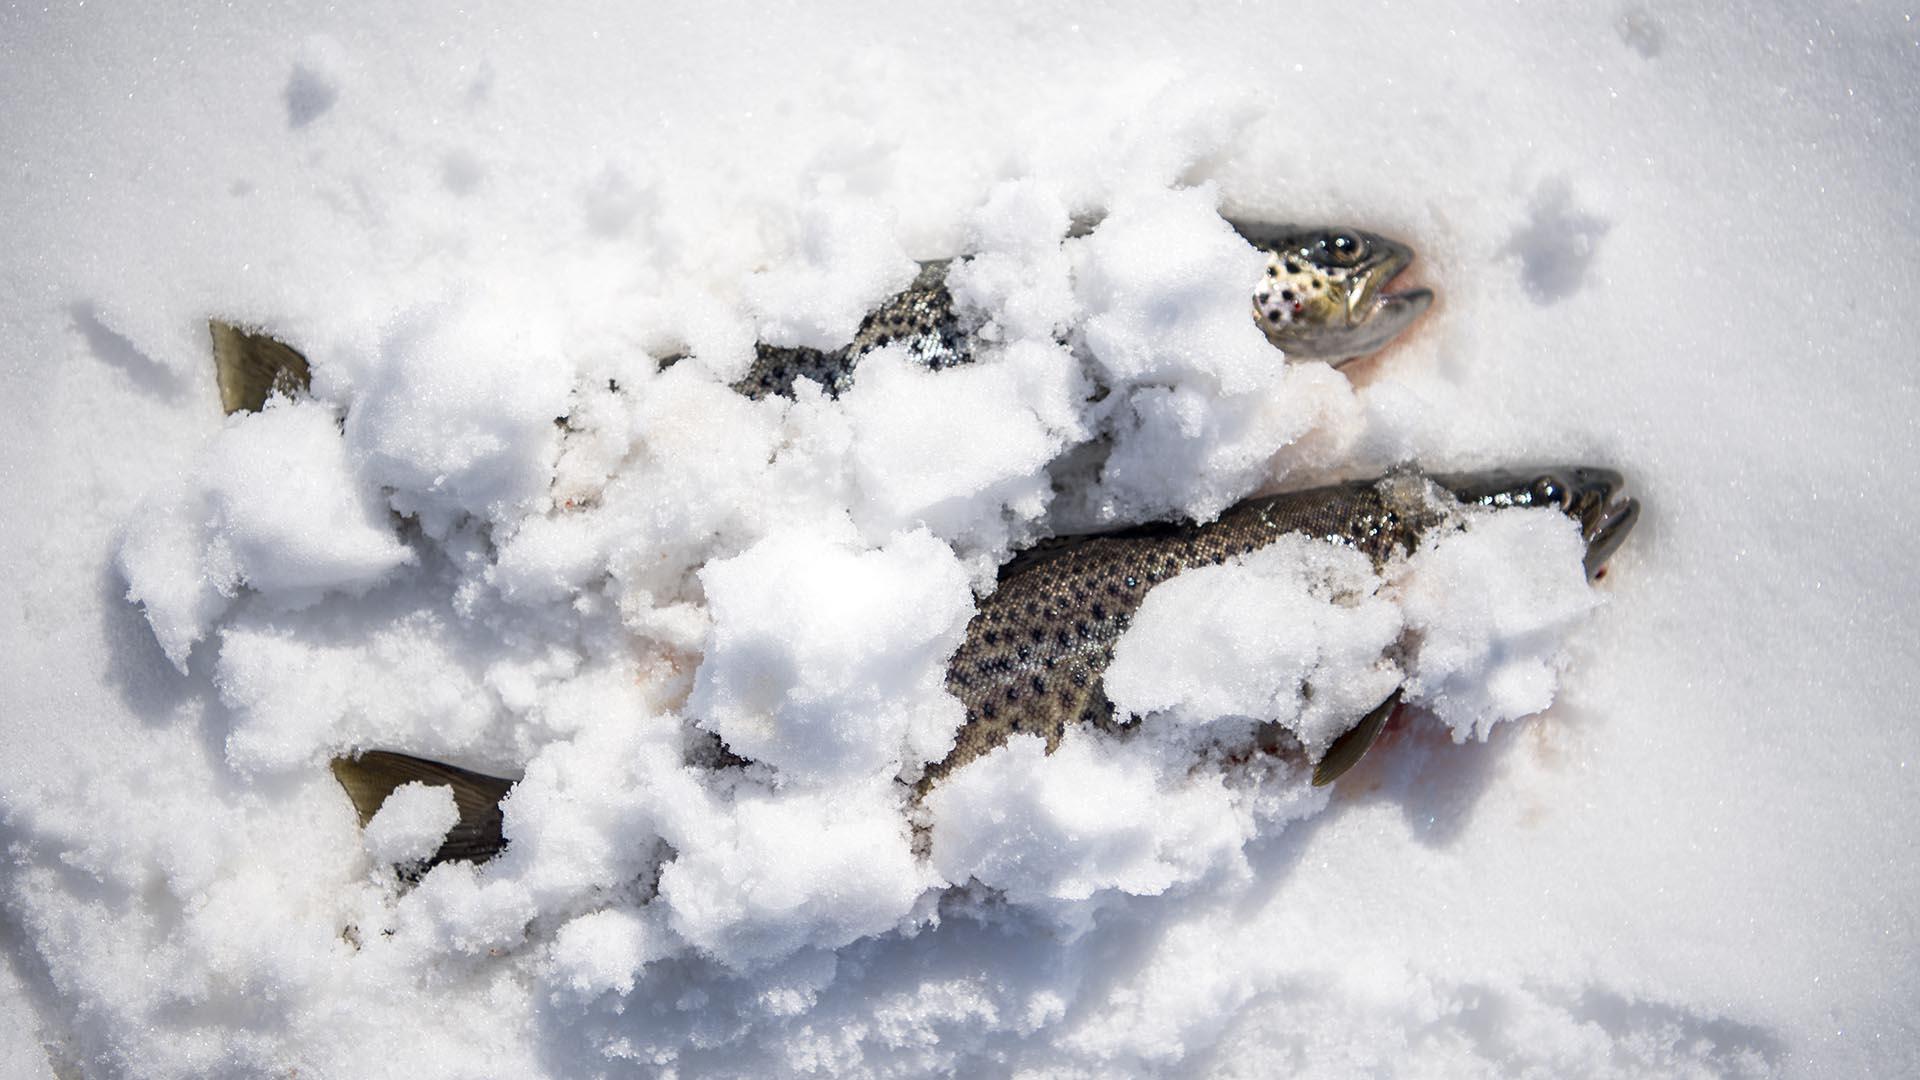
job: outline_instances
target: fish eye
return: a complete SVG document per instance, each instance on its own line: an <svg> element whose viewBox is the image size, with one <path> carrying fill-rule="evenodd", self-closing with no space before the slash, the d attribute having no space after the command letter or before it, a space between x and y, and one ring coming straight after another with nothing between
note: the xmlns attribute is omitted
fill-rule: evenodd
<svg viewBox="0 0 1920 1080"><path fill-rule="evenodd" d="M1545 506L1558 506L1564 502L1568 490L1554 476L1544 475L1537 478L1530 488L1531 504Z"/></svg>
<svg viewBox="0 0 1920 1080"><path fill-rule="evenodd" d="M1364 242L1357 236L1343 232L1336 232L1326 237L1321 241L1320 246L1328 261L1338 266L1351 266L1357 264L1364 257L1366 248Z"/></svg>

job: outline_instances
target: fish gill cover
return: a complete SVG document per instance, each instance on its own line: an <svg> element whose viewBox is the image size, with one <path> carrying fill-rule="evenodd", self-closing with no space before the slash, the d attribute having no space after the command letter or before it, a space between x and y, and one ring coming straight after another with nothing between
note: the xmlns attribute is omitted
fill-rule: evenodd
<svg viewBox="0 0 1920 1080"><path fill-rule="evenodd" d="M14 438L8 492L44 511L0 536L25 598L8 631L14 755L0 775L9 1002L61 1075L637 1075L1775 1073L1809 1062L1869 1067L1913 1059L1916 1039L1888 1018L1914 934L1884 909L1910 883L1840 791L1896 789L1783 722L1750 739L1700 687L1773 595L1713 591L1744 504L1702 429L1798 431L1806 416L1734 394L1726 422L1673 405L1698 369L1774 388L1772 333L1679 248L1680 225L1740 211L1756 133L1709 108L1727 92L1714 40L1760 56L1771 42L1707 16L1417 15L1362 6L1333 15L1194 15L1185 28L1144 7L1069 26L1015 11L862 13L856 21L721 11L706 25L571 9L502 39L437 8L361 17L298 11L284 28L212 11L192 36L132 10L6 14L5 121L48 155L8 181L8 320ZM1003 561L1048 535L1217 516L1255 492L1391 471L1577 458L1617 463L1669 499L1700 493L1598 590L1585 577L1579 526L1546 509L1465 513L1388 560L1298 539L1185 573L1146 593L1105 674L1120 724L1072 729L1054 752L1025 732L919 790L967 718L947 668ZM1226 219L1351 221L1413 242L1443 303L1413 340L1348 370L1278 362L1247 302L1267 262ZM981 335L974 363L931 372L895 344L868 355L844 393L744 396L756 344L834 349L926 259L963 254L947 284ZM328 760L391 749L513 778L499 857L409 872L456 820L442 787L402 786L361 830ZM204 329L208 314L274 331L312 359L311 392L221 420ZM1307 762L1397 686L1418 710L1338 787L1314 788ZM1838 917L1783 885L1787 865L1863 882ZM1744 653L1758 700L1798 701L1773 638ZM1755 230L1718 240L1727 282L1781 254ZM1808 126L1828 114L1751 78L1741 85ZM1811 767L1828 795L1788 807L1767 793ZM1834 1014L1890 1032L1878 1045L1825 1042ZM1846 176L1857 208L1894 204L1871 166ZM1587 146L1566 111L1662 164ZM1850 978L1839 1006L1805 988L1830 963ZM1763 964L1724 928L1740 921L1782 949ZM1868 319L1826 333L1897 353ZM1878 103L1906 85L1884 71L1861 86ZM1625 106L1587 75L1598 50ZM1847 617L1893 622L1869 595Z"/></svg>

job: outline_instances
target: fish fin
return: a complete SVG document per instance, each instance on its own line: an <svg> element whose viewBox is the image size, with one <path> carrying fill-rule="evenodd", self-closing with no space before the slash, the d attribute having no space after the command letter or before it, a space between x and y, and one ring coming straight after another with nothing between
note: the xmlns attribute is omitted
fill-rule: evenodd
<svg viewBox="0 0 1920 1080"><path fill-rule="evenodd" d="M1350 730L1334 740L1316 767L1312 779L1313 786L1324 786L1333 782L1355 765L1373 744L1401 699L1404 688L1396 688L1383 702L1368 713Z"/></svg>
<svg viewBox="0 0 1920 1080"><path fill-rule="evenodd" d="M383 751L369 751L356 758L335 758L330 768L354 805L363 828L397 787L410 782L451 787L459 817L438 851L424 864L428 867L450 860L486 861L504 848L503 817L499 804L515 782L411 756Z"/></svg>
<svg viewBox="0 0 1920 1080"><path fill-rule="evenodd" d="M265 334L252 333L226 321L209 319L218 383L224 411L229 415L241 411L258 412L274 392L290 397L306 392L310 385L310 371L307 359L291 347Z"/></svg>

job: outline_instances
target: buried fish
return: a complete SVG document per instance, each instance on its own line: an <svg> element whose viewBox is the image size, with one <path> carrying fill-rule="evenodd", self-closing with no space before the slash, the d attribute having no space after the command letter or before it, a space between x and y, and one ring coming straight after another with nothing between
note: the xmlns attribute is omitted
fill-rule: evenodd
<svg viewBox="0 0 1920 1080"><path fill-rule="evenodd" d="M1411 248L1387 238L1354 229L1234 223L1233 227L1254 247L1269 255L1263 278L1252 297L1254 319L1272 344L1293 361L1321 360L1336 366L1380 350L1410 327L1431 304L1434 294L1422 288L1388 295L1385 288L1414 260ZM890 345L901 345L910 359L935 371L974 361L979 321L958 310L946 282L951 261L924 262L913 283L864 318L851 343L835 350L757 345L754 364L733 388L750 397L791 396L796 380L808 379L820 384L830 397L852 387L854 370L865 355Z"/></svg>
<svg viewBox="0 0 1920 1080"><path fill-rule="evenodd" d="M1261 497L1241 502L1210 524L1152 524L1104 534L1056 539L1019 554L1003 568L996 591L982 599L948 668L946 686L965 706L966 718L947 757L928 766L915 792L922 796L943 778L1022 733L1041 736L1049 752L1076 726L1113 724L1114 711L1102 684L1113 650L1150 588L1189 569L1220 564L1295 534L1357 549L1378 564L1414 549L1425 535L1458 522L1463 506L1555 508L1575 520L1583 530L1586 574L1595 578L1638 520L1638 501L1622 497L1624 479L1610 469L1556 466L1544 469L1424 476L1406 469L1381 478ZM379 750L332 763L364 826L396 786L413 781L453 787L460 821L426 866L450 859L485 859L505 846L498 800L513 782ZM1401 696L1398 689L1333 742L1315 766L1313 784L1329 784L1354 765L1376 739Z"/></svg>
<svg viewBox="0 0 1920 1080"><path fill-rule="evenodd" d="M1409 328L1430 306L1434 295L1424 288L1389 294L1386 287L1414 260L1412 249L1391 239L1355 229L1234 223L1234 228L1269 260L1252 299L1253 317L1269 341L1290 361L1322 360L1336 367L1380 350ZM753 366L732 388L748 397L791 396L796 380L812 380L834 397L850 388L860 359L878 349L899 343L912 360L936 371L975 360L977 321L958 310L946 280L951 260L924 262L913 283L864 318L851 343L835 350L757 344ZM308 360L282 341L220 320L210 322L224 411L258 411L274 393L293 397L309 388Z"/></svg>

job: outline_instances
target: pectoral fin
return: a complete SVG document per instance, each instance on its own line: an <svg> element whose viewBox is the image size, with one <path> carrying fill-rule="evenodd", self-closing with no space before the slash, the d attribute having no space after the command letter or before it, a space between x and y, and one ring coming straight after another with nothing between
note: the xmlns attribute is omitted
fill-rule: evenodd
<svg viewBox="0 0 1920 1080"><path fill-rule="evenodd" d="M229 415L241 411L259 411L271 395L277 392L289 398L304 392L310 387L310 370L306 358L288 345L264 334L253 333L221 320L209 320L218 382L224 411Z"/></svg>
<svg viewBox="0 0 1920 1080"><path fill-rule="evenodd" d="M1323 786L1333 782L1356 764L1376 740L1401 698L1403 689L1397 688L1392 694L1367 714L1351 729L1333 742L1315 769L1312 781L1313 786Z"/></svg>
<svg viewBox="0 0 1920 1080"><path fill-rule="evenodd" d="M424 868L451 860L485 861L504 849L503 816L499 804L515 782L411 756L375 750L354 758L333 759L331 769L353 803L364 828L395 788L410 782L451 787L459 817L440 849L428 860Z"/></svg>

